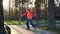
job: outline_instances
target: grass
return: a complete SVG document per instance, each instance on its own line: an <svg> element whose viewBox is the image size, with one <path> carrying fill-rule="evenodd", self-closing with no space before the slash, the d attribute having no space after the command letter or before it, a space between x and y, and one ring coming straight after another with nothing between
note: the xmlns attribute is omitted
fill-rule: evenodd
<svg viewBox="0 0 60 34"><path fill-rule="evenodd" d="M57 24L60 24L60 21L56 21Z"/></svg>
<svg viewBox="0 0 60 34"><path fill-rule="evenodd" d="M19 23L19 21L4 21L4 24L13 25L18 25ZM20 24L25 24L25 21L20 21Z"/></svg>
<svg viewBox="0 0 60 34"><path fill-rule="evenodd" d="M39 29L46 30L52 32L57 32L55 33L60 34L60 26L59 28L55 27L57 28L53 30L48 30L46 26L40 26Z"/></svg>
<svg viewBox="0 0 60 34"><path fill-rule="evenodd" d="M19 24L19 21L18 20L14 21L16 20L9 20L11 21L6 20L5 22L4 20L4 24L8 24L12 25ZM47 24L47 22L43 20L41 21L39 21L39 23L36 22L38 21L34 20L33 23L37 24ZM26 21L20 21L20 24L26 24ZM60 24L60 21L56 21L56 24Z"/></svg>
<svg viewBox="0 0 60 34"><path fill-rule="evenodd" d="M6 20L8 21L4 21L4 24L14 25L18 25L19 23L19 21L9 20L11 21ZM56 29L54 30L49 30L47 31L56 32L59 34L60 34L60 26L56 26ZM39 21L38 25L39 24L47 24L47 22L43 20L44 21ZM48 28L44 26L40 26L40 29L47 30L47 29ZM26 21L20 21L20 24L26 24ZM56 21L56 24L60 24L60 21ZM36 24L37 22L38 21L34 21L32 22Z"/></svg>
<svg viewBox="0 0 60 34"><path fill-rule="evenodd" d="M18 21L4 21L4 24L10 24L8 25L13 24L11 25L15 24L18 24Z"/></svg>

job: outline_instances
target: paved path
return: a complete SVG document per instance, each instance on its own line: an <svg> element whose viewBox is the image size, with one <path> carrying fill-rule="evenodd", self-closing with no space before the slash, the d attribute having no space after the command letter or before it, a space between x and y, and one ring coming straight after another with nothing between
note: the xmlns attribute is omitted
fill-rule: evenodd
<svg viewBox="0 0 60 34"><path fill-rule="evenodd" d="M26 26L24 25L8 25L11 29L11 34L57 34L55 32L51 32L39 29L34 30L34 29L30 24L31 30L26 30Z"/></svg>

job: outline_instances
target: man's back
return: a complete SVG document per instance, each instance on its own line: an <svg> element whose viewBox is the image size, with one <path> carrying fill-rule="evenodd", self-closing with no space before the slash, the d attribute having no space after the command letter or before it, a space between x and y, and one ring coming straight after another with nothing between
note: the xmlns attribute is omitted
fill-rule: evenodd
<svg viewBox="0 0 60 34"><path fill-rule="evenodd" d="M32 19L33 15L33 13L28 11L27 12L27 19Z"/></svg>

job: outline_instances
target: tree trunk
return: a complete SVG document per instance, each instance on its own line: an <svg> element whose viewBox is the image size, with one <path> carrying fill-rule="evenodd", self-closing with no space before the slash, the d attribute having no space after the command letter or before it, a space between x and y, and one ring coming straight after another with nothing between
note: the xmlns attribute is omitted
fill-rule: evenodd
<svg viewBox="0 0 60 34"><path fill-rule="evenodd" d="M39 24L40 16L40 0L36 0L35 2L36 8L36 15L37 25L39 28Z"/></svg>
<svg viewBox="0 0 60 34"><path fill-rule="evenodd" d="M55 20L54 9L55 8L54 4L54 0L48 0L48 30L52 30L55 29Z"/></svg>
<svg viewBox="0 0 60 34"><path fill-rule="evenodd" d="M4 29L4 24L3 13L3 9L2 0L0 0L0 34L5 34Z"/></svg>
<svg viewBox="0 0 60 34"><path fill-rule="evenodd" d="M18 20L18 12L17 8L18 6L18 2L17 1L19 0L15 0L15 13L14 17L15 15L15 20Z"/></svg>

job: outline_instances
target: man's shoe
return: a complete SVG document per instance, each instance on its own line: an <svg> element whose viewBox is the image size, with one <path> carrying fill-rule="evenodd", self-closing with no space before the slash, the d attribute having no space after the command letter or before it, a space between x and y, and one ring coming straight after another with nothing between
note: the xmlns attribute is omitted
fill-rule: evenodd
<svg viewBox="0 0 60 34"><path fill-rule="evenodd" d="M26 30L31 30L27 28L26 28Z"/></svg>

